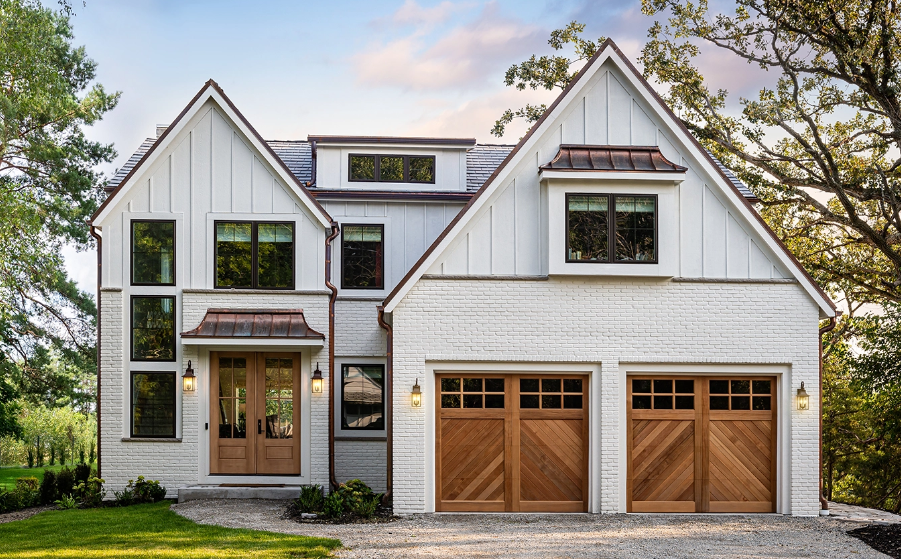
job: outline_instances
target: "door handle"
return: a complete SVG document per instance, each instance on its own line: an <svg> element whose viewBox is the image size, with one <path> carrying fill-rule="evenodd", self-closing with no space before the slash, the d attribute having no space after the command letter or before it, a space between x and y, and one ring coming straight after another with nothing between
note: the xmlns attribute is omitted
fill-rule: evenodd
<svg viewBox="0 0 901 559"><path fill-rule="evenodd" d="M262 420L259 420L258 418L258 434L262 434Z"/></svg>

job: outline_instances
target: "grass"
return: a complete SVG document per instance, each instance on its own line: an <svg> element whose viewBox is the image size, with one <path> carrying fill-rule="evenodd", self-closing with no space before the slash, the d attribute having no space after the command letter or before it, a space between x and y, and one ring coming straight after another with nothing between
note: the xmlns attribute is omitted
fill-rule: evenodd
<svg viewBox="0 0 901 559"><path fill-rule="evenodd" d="M244 529L233 529L197 524L170 511L168 502L127 507L45 512L24 520L0 524L0 559L35 559L150 558L156 559L177 558L195 559L210 558L242 558L267 559L320 558L331 557L331 550L341 546L338 540L287 535Z"/></svg>
<svg viewBox="0 0 901 559"><path fill-rule="evenodd" d="M53 466L49 466L30 468L20 466L0 467L0 488L6 487L8 489L13 489L15 486L15 480L21 477L36 477L40 482L43 478L44 470L47 469L58 473L64 466L58 464ZM66 466L73 470L76 465L70 464Z"/></svg>

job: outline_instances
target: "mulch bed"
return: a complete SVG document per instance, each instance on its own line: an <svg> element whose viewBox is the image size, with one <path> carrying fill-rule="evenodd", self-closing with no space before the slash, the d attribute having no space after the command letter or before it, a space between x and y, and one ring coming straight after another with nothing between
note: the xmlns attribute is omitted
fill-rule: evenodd
<svg viewBox="0 0 901 559"><path fill-rule="evenodd" d="M47 505L43 506L31 507L11 512L0 514L0 524L21 520L28 518L44 511L56 509L55 505Z"/></svg>
<svg viewBox="0 0 901 559"><path fill-rule="evenodd" d="M362 517L351 512L347 512L339 518L325 518L321 517L313 518L303 518L301 512L297 507L293 500L288 506L284 515L284 518L290 519L296 522L306 524L363 524L386 523L395 522L401 518L394 515L392 507L388 506L380 505L372 517L366 518Z"/></svg>
<svg viewBox="0 0 901 559"><path fill-rule="evenodd" d="M861 540L874 549L888 555L894 559L901 559L901 524L883 525L874 525L869 525L849 531L848 534Z"/></svg>

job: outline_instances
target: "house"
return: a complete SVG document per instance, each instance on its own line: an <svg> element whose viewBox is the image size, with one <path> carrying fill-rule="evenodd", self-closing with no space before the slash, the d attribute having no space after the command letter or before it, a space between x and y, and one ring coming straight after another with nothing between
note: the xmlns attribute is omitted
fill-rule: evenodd
<svg viewBox="0 0 901 559"><path fill-rule="evenodd" d="M116 489L138 474L160 479L178 497L249 495L250 488L286 496L302 484L328 485L356 477L391 495L396 511L776 512L797 515L818 514L819 320L836 316L835 306L754 212L754 195L695 141L614 44L608 40L517 146L479 145L473 139L311 136L305 141L264 141L216 84L210 80L174 121L145 143L112 181L110 195L91 220L101 244L99 414L102 476Z"/></svg>

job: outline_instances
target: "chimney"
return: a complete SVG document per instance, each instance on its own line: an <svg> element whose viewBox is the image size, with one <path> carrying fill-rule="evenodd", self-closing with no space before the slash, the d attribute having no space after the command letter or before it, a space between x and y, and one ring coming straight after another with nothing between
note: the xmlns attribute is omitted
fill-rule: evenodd
<svg viewBox="0 0 901 559"><path fill-rule="evenodd" d="M167 129L168 125L166 124L157 124L156 127L156 136L157 138L162 135L163 132Z"/></svg>

